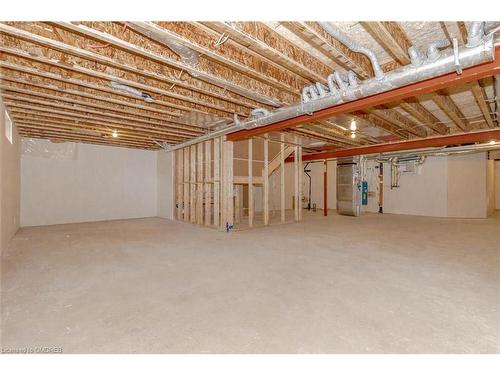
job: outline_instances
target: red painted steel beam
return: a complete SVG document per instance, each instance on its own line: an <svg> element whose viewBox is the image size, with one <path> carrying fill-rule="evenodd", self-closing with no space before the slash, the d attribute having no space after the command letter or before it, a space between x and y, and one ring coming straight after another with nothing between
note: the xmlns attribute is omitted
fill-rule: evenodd
<svg viewBox="0 0 500 375"><path fill-rule="evenodd" d="M482 131L424 138L404 141L356 147L303 155L302 161L321 160L342 157L391 152L433 147L437 147L468 144L479 142L487 142L491 140L500 140L500 128ZM293 158L287 158L287 162L293 161Z"/></svg>
<svg viewBox="0 0 500 375"><path fill-rule="evenodd" d="M316 121L347 113L366 109L372 107L389 103L451 87L460 85L498 74L500 74L500 46L496 46L494 60L490 62L463 69L462 74L459 75L455 72L451 73L381 93L340 104L317 111L310 115L305 114L264 126L248 130L241 130L227 135L227 140L234 141L240 140L274 131L279 131L312 121Z"/></svg>

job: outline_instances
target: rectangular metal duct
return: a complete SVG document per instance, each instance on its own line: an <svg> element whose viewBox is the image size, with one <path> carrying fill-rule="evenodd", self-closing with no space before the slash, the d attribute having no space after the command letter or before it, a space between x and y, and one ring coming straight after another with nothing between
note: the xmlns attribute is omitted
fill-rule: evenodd
<svg viewBox="0 0 500 375"><path fill-rule="evenodd" d="M359 216L360 212L360 191L358 186L359 182L359 157L351 157L347 158L341 158L337 160L337 212L342 215L355 216Z"/></svg>

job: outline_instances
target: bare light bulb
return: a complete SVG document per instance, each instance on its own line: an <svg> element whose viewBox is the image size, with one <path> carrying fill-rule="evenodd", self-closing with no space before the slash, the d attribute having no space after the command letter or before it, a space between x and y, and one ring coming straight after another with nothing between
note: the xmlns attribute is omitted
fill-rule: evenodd
<svg viewBox="0 0 500 375"><path fill-rule="evenodd" d="M118 136L118 134L116 130L113 130L112 132L112 136L113 138L117 138Z"/></svg>
<svg viewBox="0 0 500 375"><path fill-rule="evenodd" d="M351 120L350 129L351 131L355 131L357 128L356 122L353 118L353 120Z"/></svg>
<svg viewBox="0 0 500 375"><path fill-rule="evenodd" d="M354 139L355 137L356 139L356 133L354 132L352 132L350 136L350 137Z"/></svg>

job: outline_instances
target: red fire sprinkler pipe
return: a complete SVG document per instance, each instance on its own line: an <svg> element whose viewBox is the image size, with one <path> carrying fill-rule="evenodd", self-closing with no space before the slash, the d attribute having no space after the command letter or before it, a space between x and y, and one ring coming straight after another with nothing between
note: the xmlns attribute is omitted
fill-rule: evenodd
<svg viewBox="0 0 500 375"><path fill-rule="evenodd" d="M328 193L327 186L327 161L325 158L324 163L324 172L323 176L324 184L324 189L323 194L324 202L323 206L324 206L323 210L324 216L327 216L328 212L328 201L327 197Z"/></svg>

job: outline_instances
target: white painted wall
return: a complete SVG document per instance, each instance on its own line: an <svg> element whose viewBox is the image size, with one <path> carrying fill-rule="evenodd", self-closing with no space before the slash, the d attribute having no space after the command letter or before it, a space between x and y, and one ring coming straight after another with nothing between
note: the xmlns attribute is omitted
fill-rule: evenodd
<svg viewBox="0 0 500 375"><path fill-rule="evenodd" d="M175 200L174 177L175 153L171 152L157 151L157 198L158 216L172 220L174 219Z"/></svg>
<svg viewBox="0 0 500 375"><path fill-rule="evenodd" d="M448 217L487 218L487 154L483 152L474 154L464 155L452 155L447 158L448 162Z"/></svg>
<svg viewBox="0 0 500 375"><path fill-rule="evenodd" d="M419 215L429 216L446 217L448 207L447 203L448 165L446 157L429 157L419 168L418 172L414 174L401 174L398 188L391 188L390 166L384 163L384 200L383 205L384 213Z"/></svg>
<svg viewBox="0 0 500 375"><path fill-rule="evenodd" d="M416 173L400 173L399 187L390 189L390 168L388 164L384 164L384 213L446 217L485 218L491 210L492 206L488 209L488 201L493 199L492 183L488 184L488 175L492 177L492 167L486 159L486 153L463 155L454 155L446 157L428 157L424 163L418 169ZM368 170L366 179L375 181L376 170ZM368 206L364 211L376 212L374 207ZM379 196L372 198L372 204L377 201ZM490 168L488 173L488 164Z"/></svg>
<svg viewBox="0 0 500 375"><path fill-rule="evenodd" d="M495 193L495 160L487 160L487 215L490 216L495 213L495 206L496 202Z"/></svg>
<svg viewBox="0 0 500 375"><path fill-rule="evenodd" d="M115 147L84 144L77 144L78 150L76 158L54 158L23 154L21 158L21 226L44 225L157 216L157 190L157 152ZM36 142L49 142L39 140Z"/></svg>
<svg viewBox="0 0 500 375"><path fill-rule="evenodd" d="M12 143L7 139L6 132L6 126L5 109L0 98L0 212L0 249L4 249L12 237L17 231L19 227L20 213L20 138L14 123L13 127L12 136L13 134Z"/></svg>
<svg viewBox="0 0 500 375"><path fill-rule="evenodd" d="M323 161L316 163L310 163L307 168L311 170L310 174L311 176L311 205L316 204L318 209L324 209L324 166ZM327 161L327 197L328 209L336 209L336 161ZM303 190L307 200L309 189L309 179L304 173L303 178L304 185Z"/></svg>

